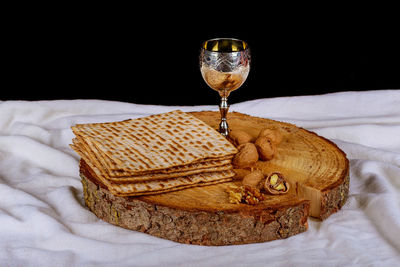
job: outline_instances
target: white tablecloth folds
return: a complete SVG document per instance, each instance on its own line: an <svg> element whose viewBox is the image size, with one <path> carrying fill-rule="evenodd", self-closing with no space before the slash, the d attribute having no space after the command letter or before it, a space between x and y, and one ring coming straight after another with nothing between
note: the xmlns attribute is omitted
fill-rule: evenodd
<svg viewBox="0 0 400 267"><path fill-rule="evenodd" d="M309 218L309 230L287 239L248 245L213 247L185 245L114 226L100 220L85 207L78 169L78 157L69 147L73 136L70 126L77 123L116 121L179 109L186 111L217 110L217 106L193 106L189 107L142 105L121 102L94 100L12 101L0 101L0 266L110 266L204 266L313 266L400 266L400 90L381 90L375 91L334 93L325 95L260 99L231 105L230 110L292 123L312 131L335 142L347 155L350 161L350 189L349 198L343 209L322 222Z"/></svg>

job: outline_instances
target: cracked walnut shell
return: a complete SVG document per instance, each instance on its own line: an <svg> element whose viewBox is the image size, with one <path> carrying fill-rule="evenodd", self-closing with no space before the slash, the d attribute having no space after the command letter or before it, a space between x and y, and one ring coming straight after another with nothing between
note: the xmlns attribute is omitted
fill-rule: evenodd
<svg viewBox="0 0 400 267"><path fill-rule="evenodd" d="M277 172L274 172L267 177L264 184L264 189L268 192L274 195L283 194L287 193L289 191L290 187L289 183L286 180L282 174Z"/></svg>

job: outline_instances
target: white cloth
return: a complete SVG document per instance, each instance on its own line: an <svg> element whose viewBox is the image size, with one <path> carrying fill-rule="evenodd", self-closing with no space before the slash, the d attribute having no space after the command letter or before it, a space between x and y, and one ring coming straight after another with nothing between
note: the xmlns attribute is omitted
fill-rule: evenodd
<svg viewBox="0 0 400 267"><path fill-rule="evenodd" d="M334 93L325 95L261 99L231 105L230 110L292 123L315 132L335 142L347 155L350 160L350 192L348 201L341 210L322 222L310 218L308 231L286 239L250 245L211 247L181 244L111 225L100 220L85 207L78 170L78 156L68 147L73 137L70 126L76 123L115 121L178 109L185 111L202 110L217 110L217 106L200 106L188 107L141 105L121 102L93 100L18 101L0 101L0 266L262 266L400 266L400 90L381 90L376 91Z"/></svg>

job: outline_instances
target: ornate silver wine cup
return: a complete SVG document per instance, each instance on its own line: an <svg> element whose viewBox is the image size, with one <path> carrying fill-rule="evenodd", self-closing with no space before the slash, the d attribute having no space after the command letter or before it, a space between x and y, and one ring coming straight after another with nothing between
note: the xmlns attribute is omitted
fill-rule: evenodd
<svg viewBox="0 0 400 267"><path fill-rule="evenodd" d="M219 132L226 137L229 133L229 129L227 121L227 116L229 108L227 100L230 93L240 87L246 81L250 68L250 51L246 42L237 39L229 38L219 38L206 41L202 44L200 55L200 69L203 78L209 87L219 92L221 99L219 107L221 117L221 121L219 127Z"/></svg>

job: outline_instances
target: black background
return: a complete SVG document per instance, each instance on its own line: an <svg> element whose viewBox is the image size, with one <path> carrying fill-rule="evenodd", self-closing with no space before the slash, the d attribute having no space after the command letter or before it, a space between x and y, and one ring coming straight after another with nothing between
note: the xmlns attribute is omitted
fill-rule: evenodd
<svg viewBox="0 0 400 267"><path fill-rule="evenodd" d="M204 40L217 37L232 37L242 39L248 42L252 53L251 70L246 83L229 97L229 102L234 103L259 98L299 95L307 95L343 91L387 89L400 89L399 62L397 40L398 30L390 21L370 22L363 20L353 24L339 23L340 19L324 21L296 17L293 21L280 17L265 18L256 22L235 20L230 23L215 23L219 21L204 21L195 16L197 24L185 19L172 20L171 16L160 18L143 16L135 19L130 16L115 15L109 18L106 13L94 16L84 13L79 15L54 12L45 16L32 16L22 19L11 19L6 26L7 32L2 44L7 45L3 85L1 100L95 99L104 99L146 104L189 105L218 104L219 95L208 87L202 79L198 65L200 46ZM141 15L140 11L136 10L136 15Z"/></svg>

